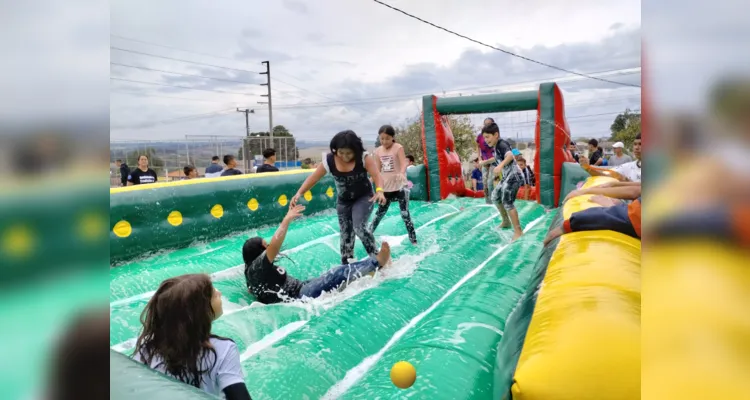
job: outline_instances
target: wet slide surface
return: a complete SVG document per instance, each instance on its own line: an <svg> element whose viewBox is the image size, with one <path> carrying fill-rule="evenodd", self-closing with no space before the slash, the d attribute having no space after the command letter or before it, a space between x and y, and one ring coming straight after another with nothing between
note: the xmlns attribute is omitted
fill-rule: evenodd
<svg viewBox="0 0 750 400"><path fill-rule="evenodd" d="M457 198L434 203L410 202L410 208L420 244L410 245L397 207L393 205L375 234L392 245L392 266L350 284L344 290L315 299L267 306L254 302L245 289L241 251L245 238L256 235L270 238L277 227L273 226L163 254L110 269L110 345L117 351L129 355L140 330L139 315L161 281L174 275L207 272L223 295L224 315L214 323L214 333L234 339L239 348L247 385L254 399L304 398L387 399L403 396L414 398L488 399L492 397L493 369L498 341L502 338L505 322L527 286L553 213L547 213L537 203L517 201L525 236L509 246L512 230L500 230L498 211L480 199ZM282 251L292 259L278 262L293 276L304 280L321 274L339 262L339 233L335 212L330 211L293 222ZM411 362L417 370L417 381L410 389L400 390L389 381L390 366L402 359ZM360 258L367 256L359 241L355 253Z"/></svg>

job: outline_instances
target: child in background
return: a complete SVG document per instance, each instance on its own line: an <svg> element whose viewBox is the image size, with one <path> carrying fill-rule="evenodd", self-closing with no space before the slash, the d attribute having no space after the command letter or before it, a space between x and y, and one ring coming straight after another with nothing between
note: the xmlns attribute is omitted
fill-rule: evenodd
<svg viewBox="0 0 750 400"><path fill-rule="evenodd" d="M242 175L242 171L236 169L237 164L236 160L234 156L229 154L224 156L223 160L225 165L226 165L226 169L221 173L221 177L227 176Z"/></svg>
<svg viewBox="0 0 750 400"><path fill-rule="evenodd" d="M370 229L373 233L388 210L392 201L397 200L399 204L401 215L406 227L411 244L416 244L417 240L416 233L410 215L408 208L408 200L407 193L404 189L407 184L406 173L407 163L403 147L399 144L395 142L395 131L393 127L389 125L383 125L379 130L379 137L381 145L375 151L376 160L378 160L379 170L383 178L383 187L385 203L380 205L372 223Z"/></svg>
<svg viewBox="0 0 750 400"><path fill-rule="evenodd" d="M237 346L232 340L211 334L212 322L221 316L223 312L220 292L214 288L208 274L189 274L168 279L162 282L148 303L141 316L143 330L137 340L133 357L137 361L215 396L224 395L227 400L249 400L250 396L246 387Z"/></svg>
<svg viewBox="0 0 750 400"><path fill-rule="evenodd" d="M290 205L294 207L302 195L309 190L326 174L332 175L336 186L338 196L337 203L337 210L341 236L340 243L342 264L347 264L354 256L355 235L360 238L369 256L377 255L377 250L374 236L367 225L373 206L373 201L383 205L386 201L383 192L383 181L378 168L377 161L365 151L362 141L352 130L346 130L335 135L330 142L330 152L323 161L305 181L290 201ZM374 191L368 176L368 172L376 186Z"/></svg>
<svg viewBox="0 0 750 400"><path fill-rule="evenodd" d="M511 148L508 142L500 138L499 133L499 127L494 122L482 128L482 132L485 140L488 145L494 148L495 154L494 158L497 164L493 169L494 176L502 174L501 183L495 187L492 192L492 199L501 214L502 220L501 228L509 227L511 223L514 230L513 242L521 237L523 233L520 223L518 213L514 205L518 191L523 183L523 178Z"/></svg>
<svg viewBox="0 0 750 400"><path fill-rule="evenodd" d="M472 190L476 192L477 191L483 191L482 171L480 170L481 165L478 158L473 159L474 169L471 174Z"/></svg>
<svg viewBox="0 0 750 400"><path fill-rule="evenodd" d="M182 179L185 180L194 179L198 178L198 174L197 170L194 166L190 165L188 165L184 167L183 171L185 175L184 179L183 177Z"/></svg>

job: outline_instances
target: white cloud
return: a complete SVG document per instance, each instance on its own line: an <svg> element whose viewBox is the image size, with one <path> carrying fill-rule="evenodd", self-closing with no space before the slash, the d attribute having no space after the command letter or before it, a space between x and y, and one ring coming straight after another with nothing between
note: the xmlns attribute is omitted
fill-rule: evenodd
<svg viewBox="0 0 750 400"><path fill-rule="evenodd" d="M464 95L501 89L500 85L562 77L566 74L511 57L458 38L369 1L330 0L317 3L245 1L225 1L208 4L197 0L148 2L144 0L117 1L111 4L112 34L223 57L218 58L114 38L111 45L144 52L256 72L263 70L260 61L271 60L274 101L274 123L286 125L298 138L324 140L341 129L353 129L367 139L374 139L376 129L385 122L398 123L417 114L421 95L459 89ZM522 2L479 0L470 2L394 0L388 3L470 37L555 65L585 73L640 67L640 1L579 0L573 9L569 3L537 0ZM113 81L112 89L169 97L146 97L114 92L111 96L111 120L113 126L135 125L245 106L257 109L251 120L251 130L267 130L267 114L256 102L266 100L261 97L175 89ZM628 106L637 108L639 89L578 79L561 84L565 91L569 117L612 112L610 116L570 119L571 127L581 131L606 132L616 113ZM231 112L208 119L158 125L147 128L112 130L112 139L182 138L185 134L241 135L245 129L242 114ZM111 52L113 62L232 80L255 82L260 75L245 72L217 69L115 51ZM114 77L241 93L261 94L265 87L201 79L112 66ZM638 84L639 73L605 78ZM330 105L333 100L356 100L375 99L355 104ZM327 107L289 108L294 104L329 103Z"/></svg>

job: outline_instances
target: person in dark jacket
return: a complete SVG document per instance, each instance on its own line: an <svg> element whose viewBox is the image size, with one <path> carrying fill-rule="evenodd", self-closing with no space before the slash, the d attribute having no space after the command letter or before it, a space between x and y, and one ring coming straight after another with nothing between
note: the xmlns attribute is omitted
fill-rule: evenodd
<svg viewBox="0 0 750 400"><path fill-rule="evenodd" d="M121 185L123 186L127 186L127 182L128 176L130 173L130 169L128 165L124 162L122 160L118 159L117 161L116 159L116 164L119 168L121 180Z"/></svg>

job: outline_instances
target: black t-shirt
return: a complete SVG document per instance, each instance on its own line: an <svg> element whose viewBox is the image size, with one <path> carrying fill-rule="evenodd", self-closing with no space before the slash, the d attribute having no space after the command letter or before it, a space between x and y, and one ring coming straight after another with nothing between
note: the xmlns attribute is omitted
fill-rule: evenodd
<svg viewBox="0 0 750 400"><path fill-rule="evenodd" d="M258 166L256 172L256 173L271 172L278 172L279 170L278 168L272 165L266 164L261 164L263 165Z"/></svg>
<svg viewBox="0 0 750 400"><path fill-rule="evenodd" d="M517 164L514 156L512 160L503 167L502 174L504 182L513 179L521 181L523 180L520 169ZM497 166L504 160L508 153L512 153L512 148L508 142L502 139L499 139L494 148L496 161L493 165Z"/></svg>
<svg viewBox="0 0 750 400"><path fill-rule="evenodd" d="M601 152L597 150L590 156L589 163L590 165L594 165L598 160L602 158L602 154Z"/></svg>
<svg viewBox="0 0 750 400"><path fill-rule="evenodd" d="M326 158L324 166L328 172L332 175L335 183L338 195L338 201L350 202L358 199L364 196L373 196L373 188L368 176L368 173L364 165L364 159L368 154L363 154L362 159L355 159L355 166L353 170L349 172L342 172L337 170L333 154L329 153Z"/></svg>
<svg viewBox="0 0 750 400"><path fill-rule="evenodd" d="M302 284L300 281L288 275L283 267L274 265L268 258L265 250L261 255L250 264L245 266L245 273L246 283L250 291L261 303L268 304L277 303L284 300L277 295L280 291L284 297L298 298Z"/></svg>
<svg viewBox="0 0 750 400"><path fill-rule="evenodd" d="M226 176L241 175L243 174L240 170L232 168L233 169L228 169L222 172L221 176Z"/></svg>
<svg viewBox="0 0 750 400"><path fill-rule="evenodd" d="M144 172L139 168L135 168L137 169L132 170L128 176L127 180L135 185L157 183L157 175L153 169L148 169Z"/></svg>

